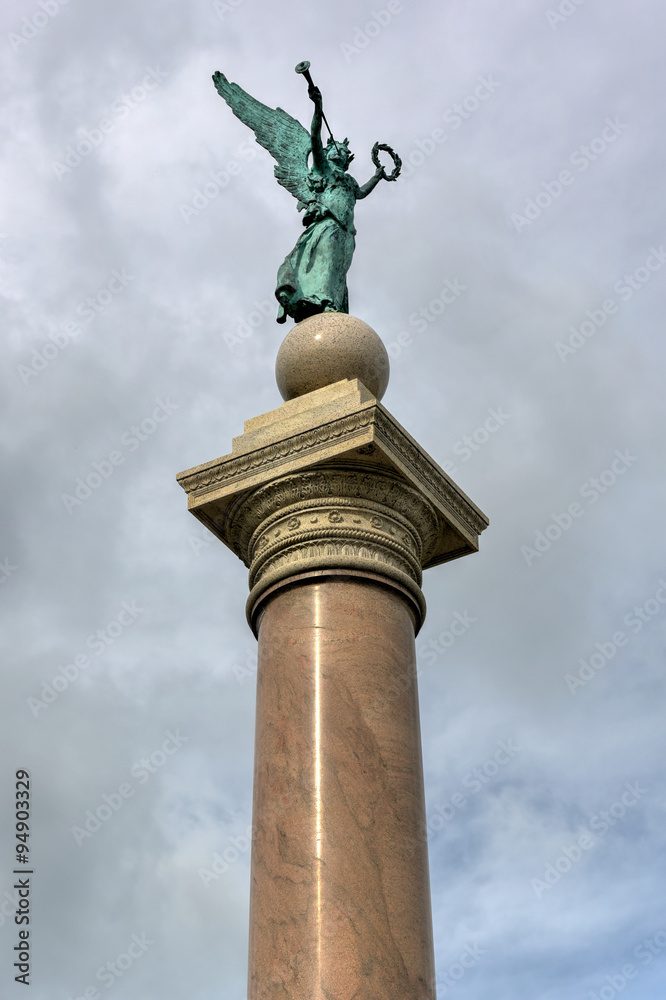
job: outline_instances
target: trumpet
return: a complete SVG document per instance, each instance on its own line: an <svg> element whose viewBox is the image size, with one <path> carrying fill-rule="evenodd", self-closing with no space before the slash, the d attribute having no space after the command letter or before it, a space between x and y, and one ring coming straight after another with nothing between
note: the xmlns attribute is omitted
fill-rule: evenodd
<svg viewBox="0 0 666 1000"><path fill-rule="evenodd" d="M315 86L310 73L310 61L305 60L298 63L295 68L295 72L298 74L303 75L309 86L310 87L314 88ZM322 109L322 118L327 128L332 140L338 145L337 141L335 140L330 126Z"/></svg>

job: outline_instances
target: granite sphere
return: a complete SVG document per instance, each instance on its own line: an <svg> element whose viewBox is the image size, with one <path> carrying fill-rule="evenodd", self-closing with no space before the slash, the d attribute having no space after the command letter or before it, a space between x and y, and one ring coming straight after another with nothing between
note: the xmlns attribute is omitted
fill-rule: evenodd
<svg viewBox="0 0 666 1000"><path fill-rule="evenodd" d="M284 400L289 400L345 379L359 379L377 399L381 399L387 388L390 368L388 355L380 336L364 321L344 313L326 312L311 316L294 326L286 336L278 352L276 363L276 379L279 390Z"/></svg>

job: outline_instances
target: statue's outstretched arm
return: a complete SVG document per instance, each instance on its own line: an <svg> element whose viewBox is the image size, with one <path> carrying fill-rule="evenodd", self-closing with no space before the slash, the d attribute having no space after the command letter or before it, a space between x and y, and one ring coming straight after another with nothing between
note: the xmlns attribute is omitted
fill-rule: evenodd
<svg viewBox="0 0 666 1000"><path fill-rule="evenodd" d="M383 178L384 173L381 167L375 171L373 176L364 184L359 186L357 195L357 199L362 199L368 196L374 189L378 183Z"/></svg>
<svg viewBox="0 0 666 1000"><path fill-rule="evenodd" d="M315 106L311 128L311 137L313 161L313 165L319 172L324 173L327 167L327 161L321 136L323 116L322 112L323 102L321 92L317 87L313 86L308 88L308 94Z"/></svg>

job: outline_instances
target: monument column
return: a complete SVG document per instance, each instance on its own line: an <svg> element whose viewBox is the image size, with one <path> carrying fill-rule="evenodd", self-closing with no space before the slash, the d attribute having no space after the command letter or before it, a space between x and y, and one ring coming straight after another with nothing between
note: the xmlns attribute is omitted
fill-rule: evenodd
<svg viewBox="0 0 666 1000"><path fill-rule="evenodd" d="M364 997L434 998L434 971L423 788L414 649L415 618L409 598L369 577L327 576L292 585L268 599L259 624L259 658L254 796L255 836L253 847L250 930L250 997L339 998Z"/></svg>
<svg viewBox="0 0 666 1000"><path fill-rule="evenodd" d="M388 381L388 359L380 339L366 324L343 313L324 313L302 321L288 335L278 355L277 378L285 403L276 410L246 422L244 435L234 439L231 454L178 475L192 512L249 566L250 593L245 612L259 643L254 784L248 1000L435 1000L435 981L414 637L425 617L421 570L475 551L488 520L379 403Z"/></svg>

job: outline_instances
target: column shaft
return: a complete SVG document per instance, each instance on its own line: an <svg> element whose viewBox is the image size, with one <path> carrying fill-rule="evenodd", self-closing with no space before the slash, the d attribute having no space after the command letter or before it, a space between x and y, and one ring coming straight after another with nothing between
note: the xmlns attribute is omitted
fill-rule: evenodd
<svg viewBox="0 0 666 1000"><path fill-rule="evenodd" d="M260 619L254 787L249 979L249 1000L435 1000L435 984L413 617L410 601L390 587L363 578L339 576L292 584L269 596Z"/></svg>

